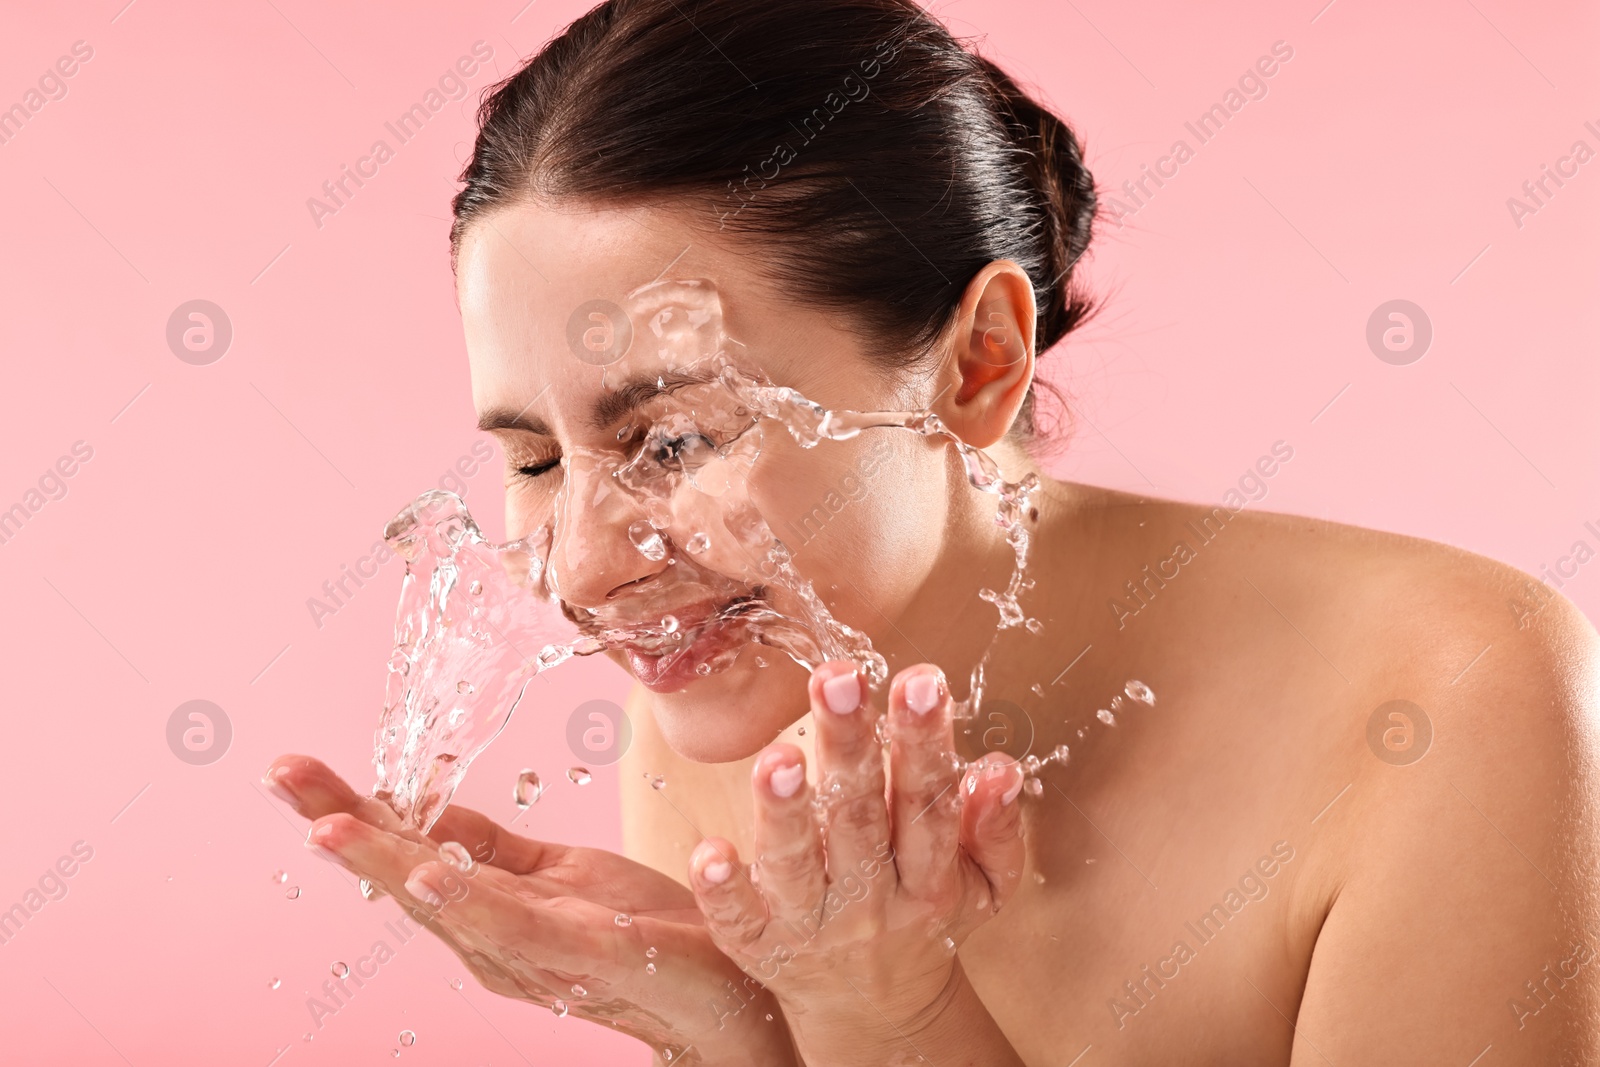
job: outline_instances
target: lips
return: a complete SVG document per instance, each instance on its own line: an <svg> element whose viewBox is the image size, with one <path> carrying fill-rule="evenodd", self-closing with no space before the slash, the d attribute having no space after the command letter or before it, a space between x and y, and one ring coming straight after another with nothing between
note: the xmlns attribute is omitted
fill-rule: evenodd
<svg viewBox="0 0 1600 1067"><path fill-rule="evenodd" d="M632 672L643 685L655 692L676 692L694 681L727 668L736 656L737 649L746 643L746 635L737 618L728 619L718 614L699 626L681 628L682 640L663 650L634 644L624 645L622 649Z"/></svg>

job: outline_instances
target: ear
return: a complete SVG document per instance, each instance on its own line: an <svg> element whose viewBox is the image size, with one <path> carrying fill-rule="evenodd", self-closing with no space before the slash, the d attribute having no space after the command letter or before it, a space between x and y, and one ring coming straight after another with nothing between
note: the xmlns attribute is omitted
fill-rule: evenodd
<svg viewBox="0 0 1600 1067"><path fill-rule="evenodd" d="M951 330L952 343L938 377L942 391L933 408L950 430L968 444L983 449L1005 438L1021 409L1034 375L1036 305L1029 276L1012 260L997 260L986 265L968 284Z"/></svg>

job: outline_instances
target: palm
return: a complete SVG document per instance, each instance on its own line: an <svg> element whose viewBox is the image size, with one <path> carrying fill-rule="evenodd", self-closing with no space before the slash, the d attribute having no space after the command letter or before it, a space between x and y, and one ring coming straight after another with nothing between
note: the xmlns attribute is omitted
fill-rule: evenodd
<svg viewBox="0 0 1600 1067"><path fill-rule="evenodd" d="M539 842L513 834L477 812L449 807L426 836L404 827L386 803L356 793L323 763L307 757L284 757L266 776L315 825L312 837L345 865L394 899L449 946L487 989L614 1026L656 1047L682 1049L696 1041L713 1021L706 1004L727 1001L739 1025L773 1047L766 1062L783 1063L787 1055L786 1027L765 1022L782 1015L764 990L732 998L729 983L744 984L743 972L713 944L691 890L663 873L606 850ZM467 875L441 862L439 846L453 840L478 861ZM421 870L442 887L439 903L428 903L410 888Z"/></svg>
<svg viewBox="0 0 1600 1067"><path fill-rule="evenodd" d="M544 860L522 874L519 880L529 893L543 899L565 896L581 899L617 914L702 926L703 920L690 889L655 869L603 849L546 845L542 849ZM429 835L441 841L437 833Z"/></svg>

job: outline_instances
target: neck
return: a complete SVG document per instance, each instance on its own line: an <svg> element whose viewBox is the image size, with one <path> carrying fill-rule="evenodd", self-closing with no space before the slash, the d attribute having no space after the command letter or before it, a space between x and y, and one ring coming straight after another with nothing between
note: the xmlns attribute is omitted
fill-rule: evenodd
<svg viewBox="0 0 1600 1067"><path fill-rule="evenodd" d="M1048 688L1065 664L1056 662L1085 621L1067 617L1061 607L1079 607L1080 598L1071 594L1073 546L1081 542L1083 499L1078 488L1043 476L1032 458L1021 447L1005 444L991 450L1007 481L1016 482L1029 473L1039 474L1041 484L1032 501L1037 517L1023 518L1031 543L1025 577L1035 584L1019 592L1017 602L1025 619L1037 620L1034 626L1020 625L999 630L1000 610L979 592L1004 593L1016 568L1016 554L995 518L1000 496L973 489L957 461L950 473L950 504L934 561L915 596L895 618L873 636L893 669L928 661L944 669L956 701L970 700L974 669L984 663L983 702L1003 701L1025 707L1038 702L1032 685Z"/></svg>

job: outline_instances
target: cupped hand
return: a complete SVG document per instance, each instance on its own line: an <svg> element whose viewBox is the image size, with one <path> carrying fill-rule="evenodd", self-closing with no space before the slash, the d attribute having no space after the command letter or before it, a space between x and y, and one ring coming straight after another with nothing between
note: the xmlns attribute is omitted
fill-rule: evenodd
<svg viewBox="0 0 1600 1067"><path fill-rule="evenodd" d="M426 835L402 826L400 818L382 801L358 794L320 761L300 755L277 759L263 778L269 789L313 822L306 844L370 882L443 940L487 989L612 1027L648 1043L672 1063L794 1063L785 1023L769 993L749 981L712 942L690 889L657 871L607 851L540 842L511 833L477 812L451 806ZM457 842L472 859L465 870L439 852L445 842Z"/></svg>
<svg viewBox="0 0 1600 1067"><path fill-rule="evenodd" d="M926 664L900 671L891 685L885 724L890 739L887 761L861 681L850 663L834 662L817 667L808 687L816 730L817 787L807 784L803 752L791 744L773 744L753 764L756 863L746 867L726 840L706 839L691 856L691 883L714 942L749 974L773 991L784 1008L802 1059L869 1063L874 1040L889 1050L926 1031L947 1005L976 1003L955 954L961 942L1012 896L1026 860L1018 798L1025 777L1018 763L995 752L963 769L954 752L950 694L939 669Z"/></svg>

